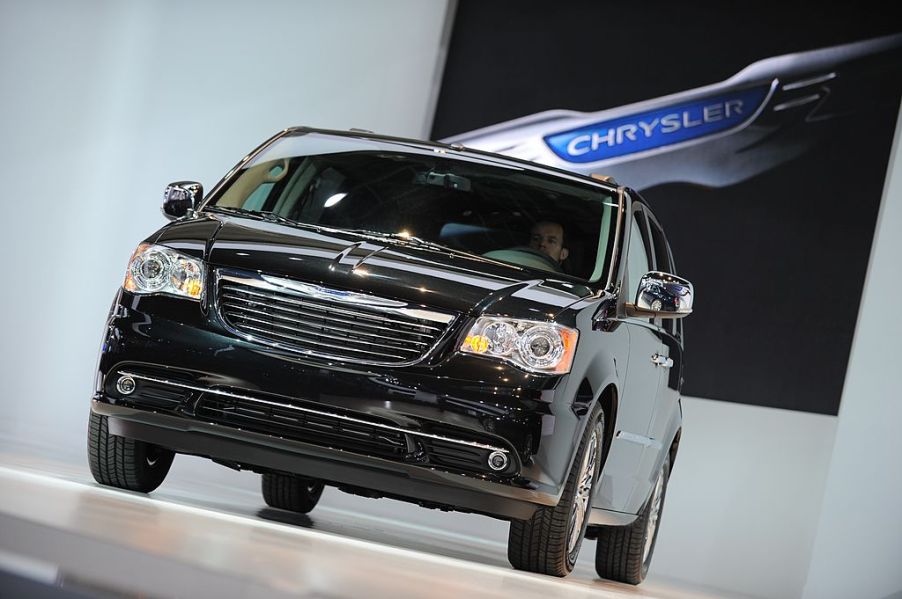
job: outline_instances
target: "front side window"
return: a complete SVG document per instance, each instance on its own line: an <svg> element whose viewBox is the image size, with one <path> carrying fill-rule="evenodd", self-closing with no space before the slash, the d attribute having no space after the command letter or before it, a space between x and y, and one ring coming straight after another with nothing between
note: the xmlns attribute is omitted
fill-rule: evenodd
<svg viewBox="0 0 902 599"><path fill-rule="evenodd" d="M463 154L453 157L429 147L310 133L282 138L248 164L204 206L204 210L260 213L303 224L424 241L545 272L592 282L605 282L619 204L614 193L579 179L535 171L486 157Z"/></svg>
<svg viewBox="0 0 902 599"><path fill-rule="evenodd" d="M648 273L651 269L645 241L645 220L641 211L634 211L631 227L627 258L628 295L626 300L630 303L635 302L641 277Z"/></svg>
<svg viewBox="0 0 902 599"><path fill-rule="evenodd" d="M671 256L666 238L661 228L654 219L649 219L651 227L652 239L655 254L656 270L672 274L676 274L675 270L672 264Z"/></svg>

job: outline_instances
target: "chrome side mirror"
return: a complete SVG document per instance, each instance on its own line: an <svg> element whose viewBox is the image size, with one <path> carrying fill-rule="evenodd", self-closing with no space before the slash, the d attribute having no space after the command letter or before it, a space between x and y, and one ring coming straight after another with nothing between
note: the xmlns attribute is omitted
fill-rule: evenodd
<svg viewBox="0 0 902 599"><path fill-rule="evenodd" d="M192 216L203 196L203 188L200 183L191 181L181 181L169 184L165 189L163 203L161 208L164 215L170 220L172 220L186 216Z"/></svg>
<svg viewBox="0 0 902 599"><path fill-rule="evenodd" d="M635 303L636 311L643 314L653 313L655 317L670 318L682 318L692 312L694 290L692 285L688 280L672 274L656 271L652 271L643 276L640 280Z"/></svg>

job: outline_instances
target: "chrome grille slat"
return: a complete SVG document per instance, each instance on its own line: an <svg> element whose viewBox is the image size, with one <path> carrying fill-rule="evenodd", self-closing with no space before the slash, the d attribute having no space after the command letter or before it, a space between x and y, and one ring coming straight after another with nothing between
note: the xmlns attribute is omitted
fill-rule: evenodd
<svg viewBox="0 0 902 599"><path fill-rule="evenodd" d="M243 329L280 337L292 341L297 341L303 343L312 341L310 338L273 331L248 325L242 325ZM329 346L318 342L318 345L346 351L351 351L373 356L378 356L401 359L405 359L405 357L386 353L360 349L336 346Z"/></svg>
<svg viewBox="0 0 902 599"><path fill-rule="evenodd" d="M294 327L257 318L241 314L233 314L233 316L237 316L241 319L268 325L296 333L298 337L303 337L308 334L314 338L319 337L325 337L329 335L328 331L320 329L311 331L298 327ZM340 337L339 339L346 342L378 347L388 347L393 350L400 351L411 352L418 355L420 351L416 349L392 346L387 346L369 341L361 340L345 337Z"/></svg>
<svg viewBox="0 0 902 599"><path fill-rule="evenodd" d="M442 329L438 327L399 319L372 313L354 310L311 302L300 300L295 296L288 296L287 294L265 293L255 290L244 288L240 288L234 285L225 284L222 289L235 291L245 294L252 295L280 302L295 304L315 309L322 309L331 312L339 313L357 316L381 321L433 330L439 333Z"/></svg>
<svg viewBox="0 0 902 599"><path fill-rule="evenodd" d="M222 317L233 331L255 341L324 358L371 364L400 365L412 364L422 359L434 348L453 320L452 315L407 305L402 302L326 288L269 276L217 270L217 307Z"/></svg>
<svg viewBox="0 0 902 599"><path fill-rule="evenodd" d="M294 327L301 331L303 327L312 327L311 332L318 330L322 334L328 334L327 330L344 332L353 335L364 335L373 338L398 343L396 342L411 343L425 347L429 347L427 343L421 341L409 340L373 333L367 331L355 330L343 327L314 322L307 320L299 319L241 306L231 303L231 300L223 303L223 307L230 308L241 313L248 312L281 320L300 324L302 327ZM408 348L399 347L399 348L409 352ZM261 320L260 322L269 322Z"/></svg>
<svg viewBox="0 0 902 599"><path fill-rule="evenodd" d="M287 313L320 318L326 321L333 321L340 324L349 322L349 320L330 315L324 308L318 311L312 308L307 309L267 304L258 300L232 295L228 298L230 302L242 302L248 304L257 306L262 304L272 309L278 310ZM398 328L393 328L365 321L357 320L353 320L355 326L359 326L391 332L397 332ZM413 335L430 339L434 336L434 333L430 333L404 330L404 334ZM247 292L236 290L236 293L247 293Z"/></svg>

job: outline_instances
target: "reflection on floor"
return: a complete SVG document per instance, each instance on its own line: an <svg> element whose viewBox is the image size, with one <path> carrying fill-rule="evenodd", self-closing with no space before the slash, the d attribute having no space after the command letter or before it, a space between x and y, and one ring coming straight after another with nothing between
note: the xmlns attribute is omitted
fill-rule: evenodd
<svg viewBox="0 0 902 599"><path fill-rule="evenodd" d="M638 588L597 579L592 564L595 543L586 541L574 574L564 580L513 571L506 561L507 523L479 516L431 511L397 501L363 499L327 489L319 506L307 517L266 508L258 489L258 475L228 471L203 460L180 456L164 486L149 496L96 486L83 464L0 453L0 570L86 596L201 596L234 597L270 596L351 597L545 597L717 597L715 593L681 587L673 582L650 579Z"/></svg>

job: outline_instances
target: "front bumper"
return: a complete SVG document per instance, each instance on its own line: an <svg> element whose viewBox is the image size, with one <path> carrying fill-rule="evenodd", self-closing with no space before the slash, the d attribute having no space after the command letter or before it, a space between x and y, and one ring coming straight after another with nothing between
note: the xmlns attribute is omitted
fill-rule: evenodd
<svg viewBox="0 0 902 599"><path fill-rule="evenodd" d="M234 336L213 311L193 302L161 296L139 297L121 291L111 312L100 357L92 409L110 418L111 432L250 469L283 471L318 478L331 484L439 506L509 518L528 518L536 507L558 503L582 419L558 390L561 378L535 376L489 360L446 352L446 357L421 366L393 368L318 361ZM124 374L137 374L138 390L125 395L115 385ZM509 462L500 472L485 467L485 458L494 451L503 453ZM316 435L308 435L310 427L319 427ZM482 470L473 464L482 459Z"/></svg>
<svg viewBox="0 0 902 599"><path fill-rule="evenodd" d="M241 467L293 473L320 479L332 485L420 503L428 506L480 513L506 518L528 519L538 505L556 505L558 497L543 491L494 483L453 473L314 445L133 408L92 401L92 412L109 417L110 433L160 445L181 453L196 455L236 464Z"/></svg>

